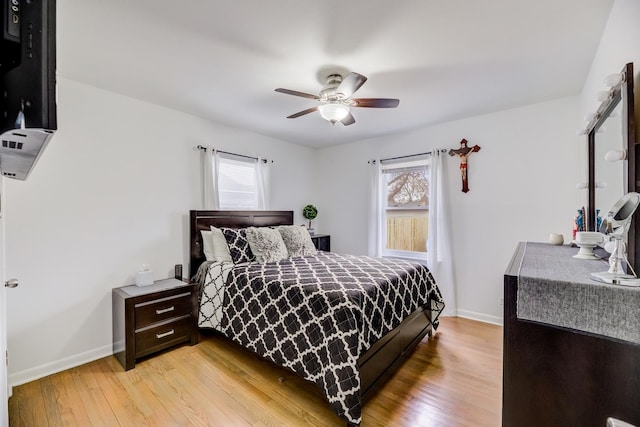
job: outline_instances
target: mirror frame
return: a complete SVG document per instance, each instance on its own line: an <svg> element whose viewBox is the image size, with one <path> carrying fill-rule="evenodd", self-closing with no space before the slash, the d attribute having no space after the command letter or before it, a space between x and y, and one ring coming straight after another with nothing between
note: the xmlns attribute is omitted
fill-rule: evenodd
<svg viewBox="0 0 640 427"><path fill-rule="evenodd" d="M609 117L618 104L622 102L622 145L627 150L626 171L626 181L624 185L624 193L638 191L638 183L640 179L638 164L640 164L640 150L636 150L633 82L634 78L632 63L627 63L622 71L622 81L610 89L608 99L603 102L598 109L595 116L588 124L586 129L588 137L588 200L586 216L586 226L588 231L596 231L595 170L595 148L597 131ZM633 268L640 265L640 237L639 233L640 229L637 225L638 212L633 215L629 230L627 250L629 262Z"/></svg>

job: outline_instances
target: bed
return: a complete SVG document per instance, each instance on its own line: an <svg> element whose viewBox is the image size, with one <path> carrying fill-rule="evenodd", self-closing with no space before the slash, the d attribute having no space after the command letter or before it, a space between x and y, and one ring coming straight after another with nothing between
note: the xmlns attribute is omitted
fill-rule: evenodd
<svg viewBox="0 0 640 427"><path fill-rule="evenodd" d="M358 425L361 420L361 407L399 367L421 340L437 328L437 319L445 304L428 270L419 263L321 252L264 263L206 262L202 233L212 227L238 229L261 227L293 226L293 211L190 211L190 278L197 277L201 285L199 327L215 329L230 339L262 357L291 370L321 389L335 413L350 425ZM372 287L362 284L374 279L381 283Z"/></svg>

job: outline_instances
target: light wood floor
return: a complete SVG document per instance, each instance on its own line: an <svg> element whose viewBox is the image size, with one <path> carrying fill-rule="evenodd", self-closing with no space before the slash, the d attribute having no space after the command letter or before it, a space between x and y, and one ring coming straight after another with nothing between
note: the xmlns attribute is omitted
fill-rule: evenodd
<svg viewBox="0 0 640 427"><path fill-rule="evenodd" d="M331 411L318 391L292 374L258 358L217 336L205 336L197 346L184 346L138 362L135 369L124 372L113 355L15 388L9 402L10 425L27 427L48 426L291 426L299 425L334 426L345 425ZM411 357L377 395L364 406L362 426L501 426L502 327L459 318L443 318L435 337L423 340Z"/></svg>

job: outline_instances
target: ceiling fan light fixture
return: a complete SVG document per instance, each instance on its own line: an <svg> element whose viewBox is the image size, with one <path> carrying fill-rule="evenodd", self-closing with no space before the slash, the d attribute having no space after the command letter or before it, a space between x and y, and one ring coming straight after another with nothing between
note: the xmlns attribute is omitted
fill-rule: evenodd
<svg viewBox="0 0 640 427"><path fill-rule="evenodd" d="M318 109L321 115L325 120L329 121L333 124L343 119L350 113L350 109L347 105L340 103L325 103L327 104L319 105Z"/></svg>
<svg viewBox="0 0 640 427"><path fill-rule="evenodd" d="M288 119L298 118L316 111L319 111L322 118L334 124L339 121L345 126L349 126L355 123L355 119L351 113L351 107L376 108L396 108L399 103L399 99L386 98L352 98L352 95L368 80L365 76L351 71L344 80L341 74L332 74L328 76L327 83L323 89L316 95L306 93L288 89L280 88L275 89L276 92L312 99L320 102L320 105L287 116Z"/></svg>

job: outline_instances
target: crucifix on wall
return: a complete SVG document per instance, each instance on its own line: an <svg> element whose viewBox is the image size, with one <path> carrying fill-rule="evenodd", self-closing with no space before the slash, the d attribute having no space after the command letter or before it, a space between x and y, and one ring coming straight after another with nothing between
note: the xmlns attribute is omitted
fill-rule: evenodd
<svg viewBox="0 0 640 427"><path fill-rule="evenodd" d="M462 139L460 143L460 149L453 149L449 150L449 155L452 156L458 155L460 158L460 168L462 179L462 192L467 193L469 190L468 183L467 164L467 160L471 153L479 151L481 147L477 145L470 147L467 146L467 139Z"/></svg>

